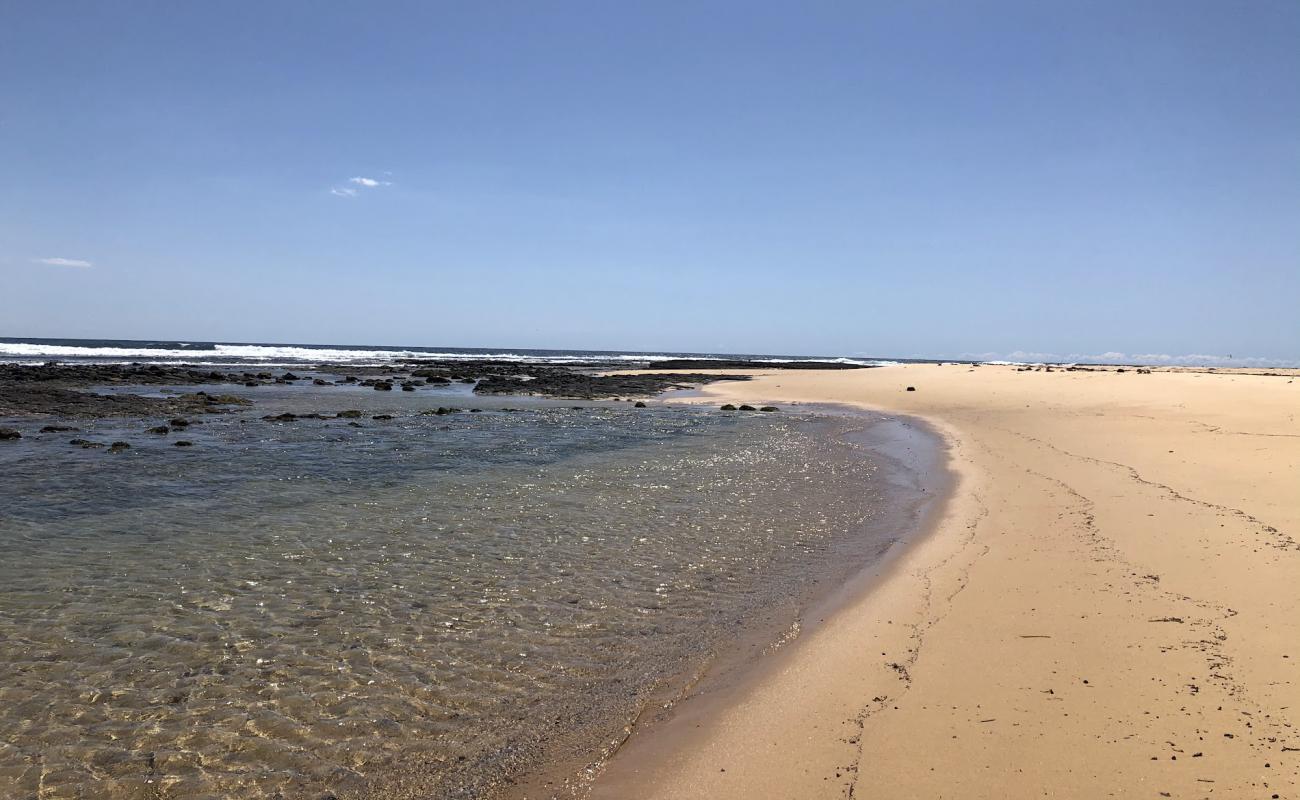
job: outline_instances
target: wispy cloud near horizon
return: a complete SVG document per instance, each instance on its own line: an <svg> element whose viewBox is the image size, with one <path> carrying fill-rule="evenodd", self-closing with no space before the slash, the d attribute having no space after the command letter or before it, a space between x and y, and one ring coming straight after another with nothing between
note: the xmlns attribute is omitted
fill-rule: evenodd
<svg viewBox="0 0 1300 800"><path fill-rule="evenodd" d="M93 262L81 259L74 259L59 257L35 258L32 262L53 266L58 266L82 268L89 268L93 267Z"/></svg>

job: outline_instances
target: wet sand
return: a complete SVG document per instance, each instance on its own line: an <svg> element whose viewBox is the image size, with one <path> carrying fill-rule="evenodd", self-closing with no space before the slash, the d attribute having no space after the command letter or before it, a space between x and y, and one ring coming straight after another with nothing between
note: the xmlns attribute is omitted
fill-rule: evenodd
<svg viewBox="0 0 1300 800"><path fill-rule="evenodd" d="M750 383L709 386L704 402L796 403L831 402L921 417L945 435L958 484L933 530L890 566L890 571L729 695L679 703L673 718L630 740L595 783L593 798L1080 797L1297 797L1300 778L1300 442L1300 373L1023 371L1008 366L910 365L883 370L760 374Z"/></svg>

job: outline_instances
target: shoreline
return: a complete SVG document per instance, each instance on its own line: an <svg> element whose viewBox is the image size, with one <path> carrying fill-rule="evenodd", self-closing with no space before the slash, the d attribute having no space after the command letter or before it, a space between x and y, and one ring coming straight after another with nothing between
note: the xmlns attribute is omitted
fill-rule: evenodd
<svg viewBox="0 0 1300 800"><path fill-rule="evenodd" d="M1300 550L1293 538L1300 516L1293 489L1300 469L1295 370L1266 375L1217 372L1032 372L1009 367L909 365L850 376L757 373L751 383L704 387L708 402L780 403L841 402L883 413L915 415L934 424L948 439L960 485L936 528L908 550L880 584L789 651L787 661L723 707L659 731L640 752L627 749L608 764L589 797L686 798L908 796L926 797L1269 796L1294 797L1300 779L1300 736L1295 729L1300 690Z"/></svg>
<svg viewBox="0 0 1300 800"><path fill-rule="evenodd" d="M703 662L695 663L664 682L608 750L593 758L570 758L526 774L501 796L506 800L527 800L531 798L580 798L600 796L592 793L612 760L641 760L660 743L676 739L684 720L717 713L779 666L828 620L854 605L864 593L869 593L929 531L954 493L956 480L949 470L946 440L922 420L902 415L882 413L841 404L800 404L799 411L824 416L861 420L863 428L838 435L842 439L867 450L862 457L885 468L891 482L906 476L916 485L891 488L887 520L863 521L862 535L874 537L882 529L898 530L900 534L872 559L835 575L821 575L814 582L827 584L810 590L779 615L781 620L751 624L724 642Z"/></svg>

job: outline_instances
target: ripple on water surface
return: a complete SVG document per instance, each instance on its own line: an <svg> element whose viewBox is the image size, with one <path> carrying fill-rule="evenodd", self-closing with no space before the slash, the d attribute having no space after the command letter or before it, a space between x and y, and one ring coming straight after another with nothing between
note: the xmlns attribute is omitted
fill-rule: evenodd
<svg viewBox="0 0 1300 800"><path fill-rule="evenodd" d="M880 550L862 533L880 500L872 462L837 433L862 421L792 415L737 415L681 409L541 409L520 412L399 417L358 428L334 420L277 425L250 415L213 418L185 433L193 449L143 441L126 454L82 450L58 441L28 441L0 453L0 644L0 796L141 798L491 796L493 787L558 755L595 757L660 683L835 568ZM124 437L124 424L100 421L86 437Z"/></svg>

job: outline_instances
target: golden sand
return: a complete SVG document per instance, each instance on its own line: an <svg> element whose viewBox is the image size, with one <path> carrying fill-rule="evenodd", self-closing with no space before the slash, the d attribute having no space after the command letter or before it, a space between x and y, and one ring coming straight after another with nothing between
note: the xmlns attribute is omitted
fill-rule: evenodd
<svg viewBox="0 0 1300 800"><path fill-rule="evenodd" d="M764 373L747 383L709 386L707 402L766 403L833 402L922 417L945 435L959 483L936 526L892 566L888 575L787 650L724 703L686 701L671 720L631 740L595 783L594 798L1030 798L1053 797L1296 798L1300 792L1300 403L1300 376L1170 371L1019 372L1012 366L910 365L861 371Z"/></svg>

